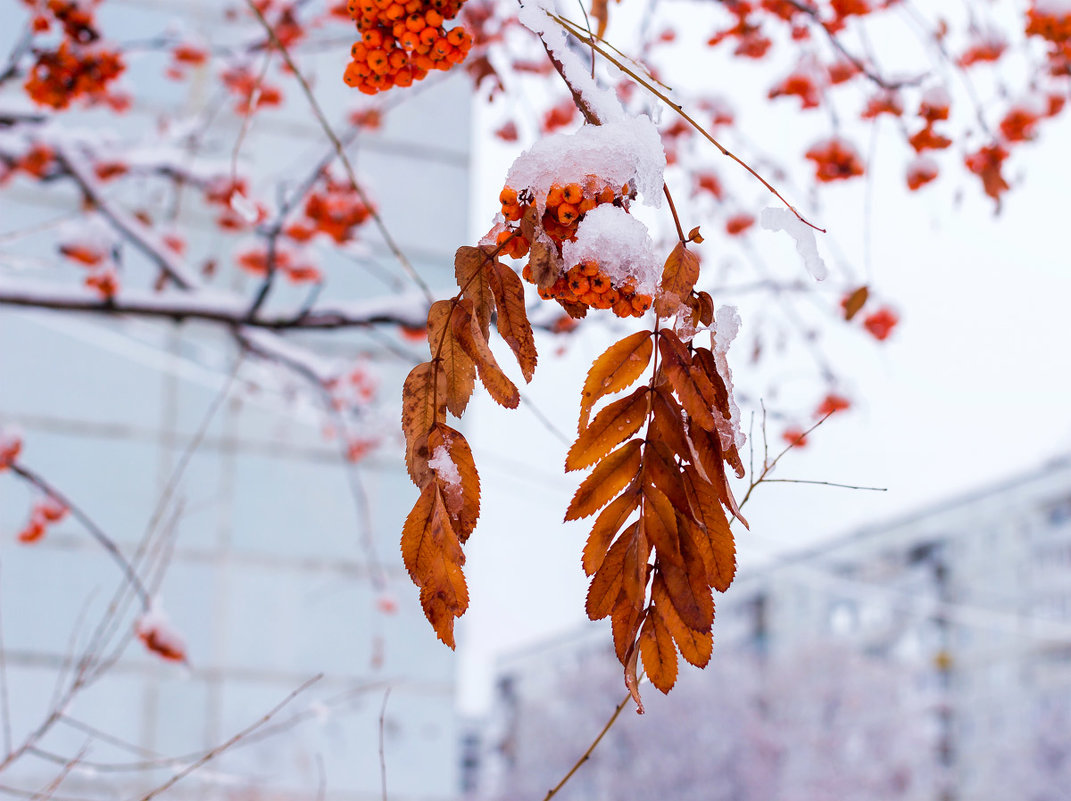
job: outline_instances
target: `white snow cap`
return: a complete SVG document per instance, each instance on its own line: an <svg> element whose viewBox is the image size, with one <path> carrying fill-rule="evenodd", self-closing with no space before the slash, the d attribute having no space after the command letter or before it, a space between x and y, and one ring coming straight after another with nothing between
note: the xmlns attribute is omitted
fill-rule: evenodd
<svg viewBox="0 0 1071 801"><path fill-rule="evenodd" d="M742 417L734 397L731 371L727 359L728 349L740 330L741 322L738 310L735 306L724 305L715 312L714 355L718 372L726 386L730 411L730 419L726 420L720 415L715 415L720 440L723 450L735 444L738 450L746 444L746 436L742 430Z"/></svg>
<svg viewBox="0 0 1071 801"><path fill-rule="evenodd" d="M439 445L435 450L431 458L428 463L429 467L434 470L437 476L444 481L450 487L460 487L461 481L459 470L450 455L449 451L445 445Z"/></svg>
<svg viewBox="0 0 1071 801"><path fill-rule="evenodd" d="M795 239L797 251L803 259L807 271L818 281L824 280L828 274L828 269L818 252L814 230L802 221L789 209L769 207L761 212L760 223L763 228L772 231L784 230Z"/></svg>
<svg viewBox="0 0 1071 801"><path fill-rule="evenodd" d="M630 182L649 206L660 207L664 180L665 155L659 134L648 116L636 116L601 125L585 125L575 133L551 135L540 140L516 159L507 174L506 185L520 192L525 189L532 189L539 199L537 205L541 214L546 193L553 183L581 182L591 174L618 188Z"/></svg>
<svg viewBox="0 0 1071 801"><path fill-rule="evenodd" d="M590 260L597 261L614 286L620 286L628 277L634 280L637 292L644 294L653 294L661 273L662 266L645 225L622 208L611 204L604 204L586 213L576 231L576 241L565 241L562 246L562 254L566 265L571 266Z"/></svg>
<svg viewBox="0 0 1071 801"><path fill-rule="evenodd" d="M626 115L613 89L599 86L591 76L590 64L568 46L568 35L559 23L549 17L548 13L556 13L553 0L525 0L518 13L520 23L539 36L561 65L570 85L577 91L603 124L625 119Z"/></svg>

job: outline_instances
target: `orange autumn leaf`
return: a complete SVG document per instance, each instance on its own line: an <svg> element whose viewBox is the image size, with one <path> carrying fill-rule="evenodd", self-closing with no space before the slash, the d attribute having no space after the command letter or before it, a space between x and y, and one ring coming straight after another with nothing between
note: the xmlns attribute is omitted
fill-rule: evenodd
<svg viewBox="0 0 1071 801"><path fill-rule="evenodd" d="M537 354L533 331L526 312L523 285L516 273L502 262L496 261L492 263L489 276L491 289L497 309L497 327L500 335L514 353L526 381L531 382L537 363Z"/></svg>
<svg viewBox="0 0 1071 801"><path fill-rule="evenodd" d="M566 471L573 471L587 467L600 459L622 442L632 437L642 427L647 415L649 390L645 385L628 396L610 404L598 413L588 427L583 430L568 451L565 464Z"/></svg>
<svg viewBox="0 0 1071 801"><path fill-rule="evenodd" d="M566 510L565 521L574 520L590 516L607 504L634 478L639 469L641 460L641 442L637 439L633 439L603 459L580 485Z"/></svg>
<svg viewBox="0 0 1071 801"><path fill-rule="evenodd" d="M657 689L664 693L668 693L675 683L678 671L677 653L671 633L659 614L647 615L639 636L639 650L645 673Z"/></svg>
<svg viewBox="0 0 1071 801"><path fill-rule="evenodd" d="M427 434L436 423L445 420L447 389L445 376L436 363L428 362L416 366L408 375L403 385L402 400L402 427L406 442L406 465L412 480L419 486L423 486L427 477Z"/></svg>
<svg viewBox="0 0 1071 801"><path fill-rule="evenodd" d="M481 382L495 401L506 408L517 408L520 398L517 388L501 369L491 350L483 333L479 320L469 314L461 314L455 313L451 320L452 330L462 349L475 364ZM464 308L461 303L458 308Z"/></svg>
<svg viewBox="0 0 1071 801"><path fill-rule="evenodd" d="M673 638L682 657L691 664L701 668L707 665L712 655L713 639L711 630L697 631L686 625L677 613L673 606L661 576L656 575L652 583L652 592L653 614L659 616Z"/></svg>
<svg viewBox="0 0 1071 801"><path fill-rule="evenodd" d="M490 284L490 273L493 260L485 249L468 246L463 246L458 248L455 254L455 278L464 298L470 301L484 339L488 337L491 317L494 309L494 299Z"/></svg>
<svg viewBox="0 0 1071 801"><path fill-rule="evenodd" d="M453 527L461 543L465 542L475 528L480 510L480 482L470 447L460 432L443 424L437 424L428 436L429 468L433 471Z"/></svg>
<svg viewBox="0 0 1071 801"><path fill-rule="evenodd" d="M590 533L582 555L582 565L586 575L591 576L599 569L603 562L612 541L622 526L639 505L640 499L639 487L634 485L621 494L600 513Z"/></svg>
<svg viewBox="0 0 1071 801"><path fill-rule="evenodd" d="M672 316L691 293L700 273L699 258L693 251L688 250L683 242L678 242L671 252L665 263L661 280L654 304L656 313L662 317Z"/></svg>
<svg viewBox="0 0 1071 801"><path fill-rule="evenodd" d="M451 648L455 647L453 628L455 618L460 617L468 607L468 590L462 570L465 558L437 483L431 481L424 488L414 507L405 520L401 543L403 562L413 581L420 589L420 599L425 615L442 641Z"/></svg>
<svg viewBox="0 0 1071 801"><path fill-rule="evenodd" d="M446 405L450 412L457 417L462 416L474 389L476 373L475 364L462 347L453 331L452 320L454 314L467 315L466 311L451 301L443 300L432 304L428 314L427 331L428 342L432 355L441 364L446 383Z"/></svg>
<svg viewBox="0 0 1071 801"><path fill-rule="evenodd" d="M640 331L628 336L611 346L594 361L587 375L581 395L581 406L578 430L584 429L587 425L592 407L603 396L617 392L628 387L637 380L649 364L653 350L650 332Z"/></svg>

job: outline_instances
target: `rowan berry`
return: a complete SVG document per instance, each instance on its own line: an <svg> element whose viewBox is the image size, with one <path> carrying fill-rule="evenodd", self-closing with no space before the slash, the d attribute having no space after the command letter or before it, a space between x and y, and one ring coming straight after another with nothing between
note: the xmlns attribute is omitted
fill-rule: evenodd
<svg viewBox="0 0 1071 801"><path fill-rule="evenodd" d="M574 206L568 203L563 202L558 206L557 215L559 222L565 225L569 225L575 221L579 215L578 209Z"/></svg>
<svg viewBox="0 0 1071 801"><path fill-rule="evenodd" d="M563 199L566 203L576 206L583 200L583 191L580 185L576 183L569 183L562 189Z"/></svg>
<svg viewBox="0 0 1071 801"><path fill-rule="evenodd" d="M546 198L546 206L549 208L555 208L561 204L564 199L564 195L562 187L557 184L553 184L548 190Z"/></svg>

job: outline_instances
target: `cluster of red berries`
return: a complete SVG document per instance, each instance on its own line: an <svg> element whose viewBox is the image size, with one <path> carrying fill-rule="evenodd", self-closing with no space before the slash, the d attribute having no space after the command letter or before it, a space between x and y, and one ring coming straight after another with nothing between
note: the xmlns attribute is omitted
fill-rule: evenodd
<svg viewBox="0 0 1071 801"><path fill-rule="evenodd" d="M18 541L24 544L35 543L43 538L49 525L60 522L68 512L68 508L55 497L48 495L37 501L34 505L29 519L17 537Z"/></svg>
<svg viewBox="0 0 1071 801"><path fill-rule="evenodd" d="M37 57L25 86L26 91L35 102L58 110L67 108L73 99L80 97L96 98L104 94L108 84L122 73L124 65L118 53L97 47L72 46L66 39L54 50L42 51Z"/></svg>
<svg viewBox="0 0 1071 801"><path fill-rule="evenodd" d="M343 244L352 239L356 228L363 224L371 217L373 210L361 200L360 196L348 182L340 182L327 178L323 189L310 192L304 207L305 220L296 222L286 228L286 234L296 241L305 242L318 232L326 234L339 244Z"/></svg>
<svg viewBox="0 0 1071 801"><path fill-rule="evenodd" d="M1057 44L1071 41L1071 13L1060 13L1057 7L1048 7L1052 4L1043 4L1035 0L1027 13L1027 19L1026 34L1037 36Z"/></svg>
<svg viewBox="0 0 1071 801"><path fill-rule="evenodd" d="M594 260L586 260L570 266L549 286L540 286L539 293L542 298L556 300L568 311L572 307L610 309L619 317L642 316L651 306L652 296L637 293L634 282L627 279L615 285L608 273ZM617 189L594 176L588 176L583 183L554 184L548 189L544 202L544 211L539 224L561 253L561 243L575 240L578 225L585 214L600 205L612 204L626 210L633 194L628 184ZM497 241L505 255L519 260L529 253L530 243L520 230L519 223L537 199L529 189L519 192L507 186L499 194L502 212L508 226L498 234ZM523 268L522 277L530 283L536 283L530 263Z"/></svg>
<svg viewBox="0 0 1071 801"><path fill-rule="evenodd" d="M361 39L353 45L351 52L353 60L345 70L344 79L347 84L367 94L374 94L398 86L409 86L415 81L423 79L431 70L446 70L465 59L472 45L471 35L463 26L457 26L447 32L442 25L457 16L465 0L348 0L348 10L361 34Z"/></svg>

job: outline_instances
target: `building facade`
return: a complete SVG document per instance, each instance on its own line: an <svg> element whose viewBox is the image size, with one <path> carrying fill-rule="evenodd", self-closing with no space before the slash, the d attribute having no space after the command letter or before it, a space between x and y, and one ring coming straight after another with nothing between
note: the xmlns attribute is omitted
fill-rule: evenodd
<svg viewBox="0 0 1071 801"><path fill-rule="evenodd" d="M293 340L328 360L350 364L379 392L346 434L384 444L357 463L348 460L338 418L302 377L243 351L227 329L205 323L140 321L0 307L0 424L22 430L22 462L59 489L115 541L186 641L187 665L168 664L132 641L137 605L128 598L110 615L123 574L71 514L32 547L15 541L39 495L9 473L0 474L0 603L4 753L0 784L22 791L97 798L137 797L196 766L169 794L194 798L381 798L384 780L392 800L447 798L456 794L457 760L453 657L428 627L397 551L401 524L416 495L401 463L397 416L401 381L426 345L409 342L395 330L308 335ZM394 239L430 286L451 283L453 253L467 235L471 89L467 76L455 75L370 101L342 85L349 27L312 28L313 45L297 51L318 99L347 141L347 151ZM285 102L245 120L220 99L216 59L179 83L165 78L170 47L132 47L123 87L134 101L119 130L93 110L54 115L47 125L96 130L119 147L154 158L178 125L200 126L197 159L235 164L260 197L286 190L332 149L294 81L271 65L270 80L284 87ZM78 216L79 197L16 176L0 190L0 277L62 282L74 274L55 253L63 218ZM193 41L215 53L256 34L255 24L224 3L159 0L111 0L99 7L100 26L112 41ZM351 302L410 290L385 242L368 225L350 248L319 248L323 298ZM174 219L192 266L215 260L222 287L252 297L259 280L233 267L242 242L213 224L215 213L190 193ZM168 207L175 199L147 180L144 188L109 190L109 200L130 211ZM101 619L112 625L105 670L87 670L84 684L66 701ZM27 24L28 10L12 2L1 9L0 52L10 52ZM350 111L370 108L382 112L382 127L357 131L347 121ZM269 299L269 308L293 306L308 289L280 285ZM20 81L3 87L0 104L22 107ZM316 681L266 721L267 713L314 676ZM426 186L449 187L449 195L420 194ZM20 145L8 135L0 152ZM43 225L44 236L19 236Z"/></svg>
<svg viewBox="0 0 1071 801"><path fill-rule="evenodd" d="M740 577L718 602L714 659L704 672L687 669L666 700L648 685L650 723L618 722L627 728L616 740L613 731L593 757L576 798L609 798L617 791L611 777L622 773L638 787L663 794L671 785L648 777L631 750L645 748L644 761L658 762L686 752L674 797L778 798L1045 799L1065 798L1071 772L1071 460L1063 459L1015 479L939 505L896 522L870 528ZM534 775L553 784L582 752L622 692L619 671L602 626L592 626L570 638L535 648L502 661L497 709L480 748L479 793L509 798ZM567 730L584 727L580 740L555 749L546 743L547 729ZM682 729L695 733L683 743L670 733ZM740 749L726 756L725 740L738 743ZM703 767L712 763L722 766L714 775ZM723 777L737 777L727 792ZM535 766L551 763L545 776Z"/></svg>

